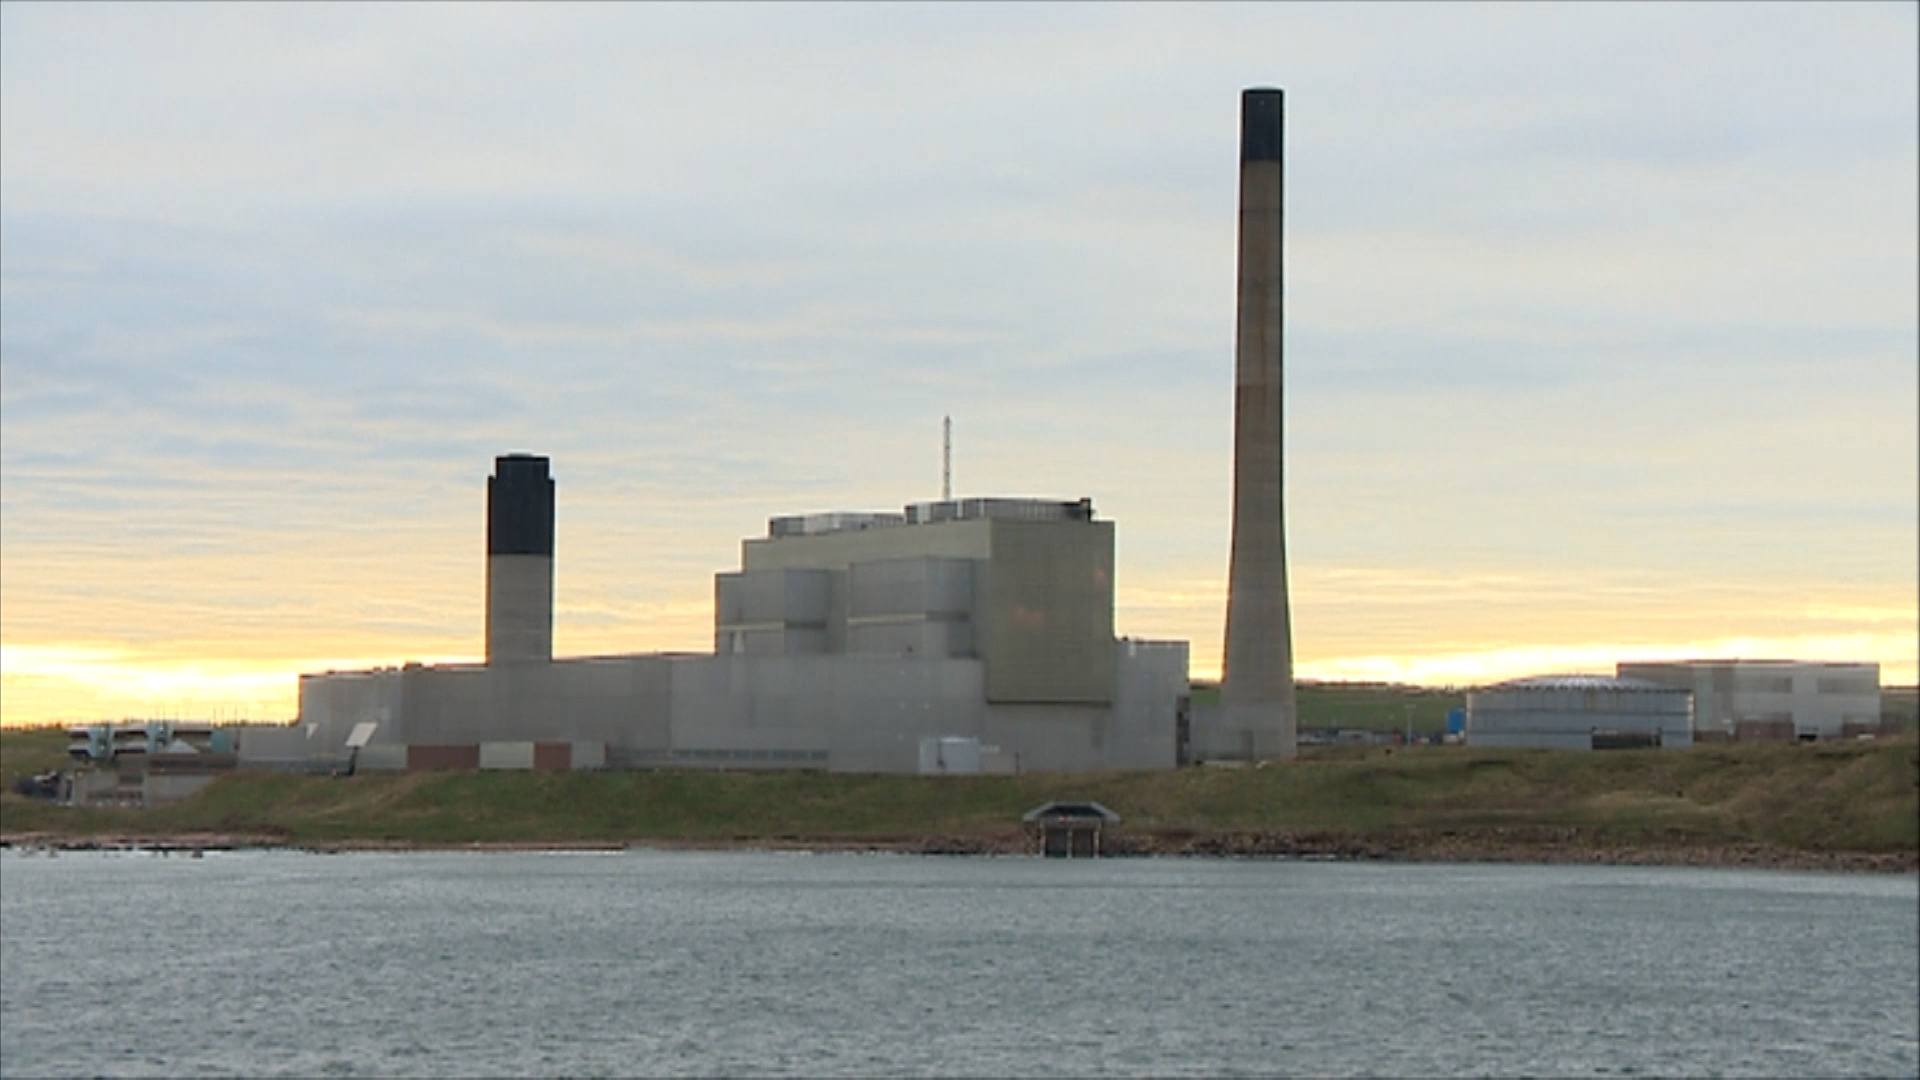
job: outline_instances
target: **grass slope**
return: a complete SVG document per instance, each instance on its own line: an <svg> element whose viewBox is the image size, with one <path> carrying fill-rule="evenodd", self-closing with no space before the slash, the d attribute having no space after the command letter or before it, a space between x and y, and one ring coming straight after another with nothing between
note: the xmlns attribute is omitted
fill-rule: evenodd
<svg viewBox="0 0 1920 1080"><path fill-rule="evenodd" d="M1403 731L1410 719L1414 733L1438 734L1444 731L1448 710L1465 707L1465 691L1386 684L1354 683L1305 683L1296 685L1296 708L1300 728ZM1195 684L1191 695L1196 704L1218 701L1218 686L1213 684Z"/></svg>
<svg viewBox="0 0 1920 1080"><path fill-rule="evenodd" d="M397 844L862 841L941 837L1011 840L1024 810L1054 797L1096 799L1124 816L1123 834L1151 840L1267 834L1333 838L1383 852L1444 854L1460 844L1480 855L1501 847L1666 850L1744 846L1783 852L1887 854L1911 862L1920 845L1920 745L1911 734L1900 739L1822 744L1724 744L1686 749L1581 753L1443 748L1329 748L1308 753L1295 763L1256 769L1203 768L1164 772L933 778L790 772L423 773L362 775L349 779L242 773L223 778L192 799L154 810L70 809L0 794L0 832L14 836L239 834L293 843L392 842ZM0 733L0 771L7 778L52 766L64 741L36 732Z"/></svg>
<svg viewBox="0 0 1920 1080"><path fill-rule="evenodd" d="M1882 692L1882 718L1896 723L1900 731L1912 732L1920 728L1920 687L1909 686L1905 687L1883 687Z"/></svg>

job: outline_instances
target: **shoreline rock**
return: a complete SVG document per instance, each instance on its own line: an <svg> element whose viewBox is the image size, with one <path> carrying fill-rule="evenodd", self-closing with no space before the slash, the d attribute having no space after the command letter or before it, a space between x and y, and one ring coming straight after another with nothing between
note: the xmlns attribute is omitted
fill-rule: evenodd
<svg viewBox="0 0 1920 1080"><path fill-rule="evenodd" d="M1576 836L1427 835L1372 837L1336 834L1183 829L1179 830L1116 830L1103 838L1103 856L1123 858L1238 858L1474 864L1680 866L1834 872L1920 873L1920 852L1806 851L1761 845L1672 844L1612 845L1596 843ZM629 850L863 852L950 856L1035 855L1037 846L1024 832L1010 830L987 833L857 837L784 835L766 836L641 837L618 840L545 840L422 842L377 838L349 838L319 841L249 833L138 834L126 833L84 835L26 832L0 834L0 848L69 851L150 851L163 853L250 850L294 850L318 854L404 852L620 852Z"/></svg>

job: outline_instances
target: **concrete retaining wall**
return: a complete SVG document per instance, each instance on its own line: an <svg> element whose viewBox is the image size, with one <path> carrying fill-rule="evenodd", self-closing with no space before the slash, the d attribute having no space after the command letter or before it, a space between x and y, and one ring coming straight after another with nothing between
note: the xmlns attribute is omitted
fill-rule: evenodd
<svg viewBox="0 0 1920 1080"><path fill-rule="evenodd" d="M196 793L214 781L218 776L208 773L166 773L149 771L143 781L144 805L152 806L177 801Z"/></svg>
<svg viewBox="0 0 1920 1080"><path fill-rule="evenodd" d="M355 769L361 771L404 771L407 766L407 747L395 744L374 744L362 747L355 761Z"/></svg>

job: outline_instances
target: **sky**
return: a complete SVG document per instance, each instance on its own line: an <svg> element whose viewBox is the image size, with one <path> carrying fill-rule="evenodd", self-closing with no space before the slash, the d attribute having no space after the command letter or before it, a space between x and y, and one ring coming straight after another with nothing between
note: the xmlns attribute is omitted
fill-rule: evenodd
<svg viewBox="0 0 1920 1080"><path fill-rule="evenodd" d="M482 655L485 479L498 453L550 454L558 487L555 646L559 655L711 649L712 581L774 514L898 507L939 495L942 416L954 418L954 494L1080 498L1117 523L1117 632L1191 641L1195 676L1218 673L1228 553L1239 91L1253 85L1287 90L1286 500L1296 674L1456 685L1652 658L1735 656L1879 661L1885 684L1916 681L1920 328L1920 4L663 5L8 4L0 7L0 723L155 716L291 718L299 672Z"/></svg>

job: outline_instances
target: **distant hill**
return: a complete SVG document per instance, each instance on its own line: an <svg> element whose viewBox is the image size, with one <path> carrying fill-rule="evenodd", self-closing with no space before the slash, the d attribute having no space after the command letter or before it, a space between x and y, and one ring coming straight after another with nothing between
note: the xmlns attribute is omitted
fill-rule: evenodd
<svg viewBox="0 0 1920 1080"><path fill-rule="evenodd" d="M1465 690L1450 688L1431 688L1389 683L1300 681L1295 685L1299 728L1381 731L1405 731L1409 723L1416 734L1438 734L1444 731L1448 711L1465 707ZM1195 682L1192 694L1195 703L1218 701L1218 684Z"/></svg>

